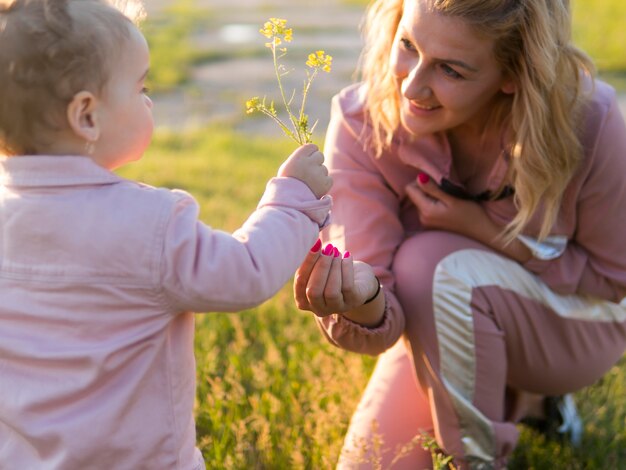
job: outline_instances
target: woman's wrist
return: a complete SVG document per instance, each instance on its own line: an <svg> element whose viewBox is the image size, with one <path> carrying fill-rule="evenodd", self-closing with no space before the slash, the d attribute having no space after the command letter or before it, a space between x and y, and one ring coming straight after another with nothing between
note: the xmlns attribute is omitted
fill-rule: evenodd
<svg viewBox="0 0 626 470"><path fill-rule="evenodd" d="M382 286L378 277L374 276L376 280L377 286L375 293L362 304L365 305L370 303L376 299L380 293L382 288Z"/></svg>
<svg viewBox="0 0 626 470"><path fill-rule="evenodd" d="M528 261L532 255L529 249L523 243L518 240L514 240L510 243L506 244L501 240L502 227L497 224L483 211L483 220L471 226L474 232L466 235L480 242L511 259L521 263Z"/></svg>
<svg viewBox="0 0 626 470"><path fill-rule="evenodd" d="M353 322L368 328L375 328L380 326L383 322L385 310L385 295L381 284L377 277L376 278L378 285L374 294L361 305L350 311L342 313L341 315Z"/></svg>

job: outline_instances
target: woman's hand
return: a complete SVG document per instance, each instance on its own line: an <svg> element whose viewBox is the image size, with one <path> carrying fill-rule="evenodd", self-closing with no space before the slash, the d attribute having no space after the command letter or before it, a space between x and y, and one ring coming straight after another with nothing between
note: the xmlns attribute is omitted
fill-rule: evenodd
<svg viewBox="0 0 626 470"><path fill-rule="evenodd" d="M424 228L443 230L453 232L484 242L484 236L480 231L484 224L491 222L481 205L475 202L457 198L446 193L442 190L424 173L420 173L416 181L406 186L407 195L418 208L420 222Z"/></svg>
<svg viewBox="0 0 626 470"><path fill-rule="evenodd" d="M499 236L503 229L491 220L481 205L475 202L457 198L444 192L424 173L419 174L417 181L406 186L406 190L409 197L417 206L421 225L428 229L436 229L454 232L475 240L487 246L520 263L524 263L531 258L530 250L523 244L517 240L505 244Z"/></svg>
<svg viewBox="0 0 626 470"><path fill-rule="evenodd" d="M338 249L329 244L321 251L319 240L315 247L309 253L296 273L294 283L294 295L296 303L299 309L312 311L319 317L324 317L334 313L339 313L356 322L366 326L373 326L379 324L383 316L384 310L384 297L382 293L376 294L379 288L378 281L371 267L363 262L355 261L348 251L342 258ZM364 303L376 295L372 302Z"/></svg>

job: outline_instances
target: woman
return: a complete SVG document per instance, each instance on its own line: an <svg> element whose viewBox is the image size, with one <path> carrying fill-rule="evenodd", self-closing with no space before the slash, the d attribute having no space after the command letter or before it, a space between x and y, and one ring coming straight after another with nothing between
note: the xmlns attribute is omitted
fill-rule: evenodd
<svg viewBox="0 0 626 470"><path fill-rule="evenodd" d="M541 415L543 398L571 393L596 381L623 355L626 343L626 251L622 250L626 219L626 129L612 89L594 78L590 59L571 44L568 0L379 0L370 5L366 25L367 41L362 62L363 82L343 90L335 99L324 152L334 181L332 223L322 236L333 246L310 253L297 274L294 287L297 306L314 312L329 342L358 353L382 354L352 422L338 466L371 468L373 459L392 468L423 468L429 465L429 456L417 446L401 459L397 449L431 428L440 446L462 468L503 468L518 439L517 421L528 415ZM341 258L333 247L351 250Z"/></svg>

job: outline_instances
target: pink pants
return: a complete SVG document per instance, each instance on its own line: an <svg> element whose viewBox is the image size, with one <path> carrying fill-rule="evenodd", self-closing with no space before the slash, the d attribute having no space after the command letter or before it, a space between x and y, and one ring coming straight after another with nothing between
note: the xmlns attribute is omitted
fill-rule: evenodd
<svg viewBox="0 0 626 470"><path fill-rule="evenodd" d="M396 255L393 267L397 294L406 315L405 339L381 356L351 423L337 468L373 468L373 462L394 470L430 468L430 457L426 452L409 444L416 435L432 429L439 445L448 454L454 456L456 465L472 468L502 468L516 444L518 433L515 423L525 415L521 399L524 394L559 395L578 390L595 382L619 360L626 348L626 306L600 300L555 294L542 281L515 262L496 254L477 242L451 233L428 231L406 240ZM403 445L408 452L399 458Z"/></svg>

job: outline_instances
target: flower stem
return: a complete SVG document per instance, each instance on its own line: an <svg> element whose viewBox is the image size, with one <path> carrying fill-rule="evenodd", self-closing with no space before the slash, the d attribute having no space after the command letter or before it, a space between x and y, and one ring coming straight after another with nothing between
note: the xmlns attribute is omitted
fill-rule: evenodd
<svg viewBox="0 0 626 470"><path fill-rule="evenodd" d="M286 126L277 118L273 116L275 120L280 121L280 124L284 131L300 145L304 143L295 117L291 111L289 103L286 98L281 78L280 70L276 53L276 47L273 43L271 47L275 72L282 100L294 130L295 134L286 128Z"/></svg>

